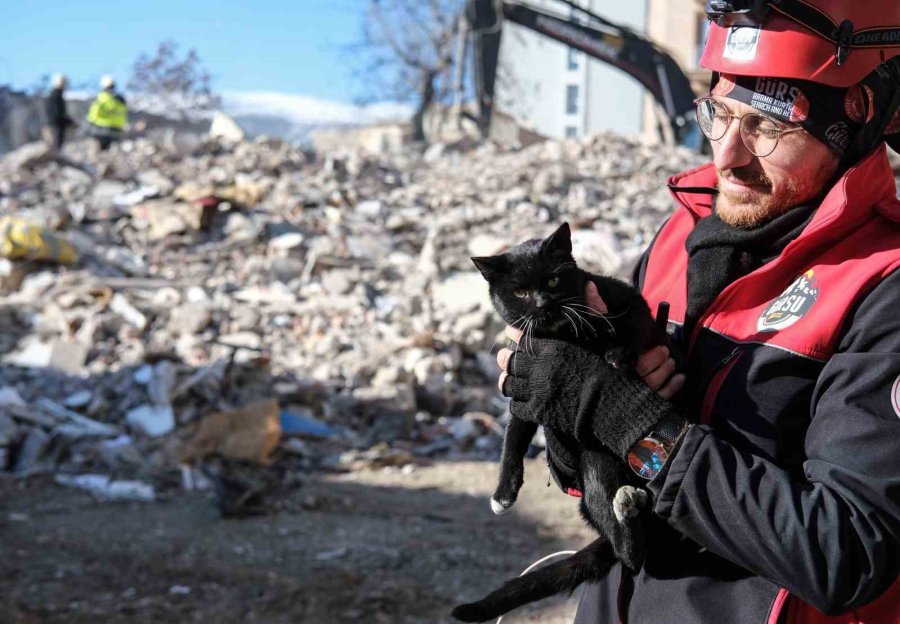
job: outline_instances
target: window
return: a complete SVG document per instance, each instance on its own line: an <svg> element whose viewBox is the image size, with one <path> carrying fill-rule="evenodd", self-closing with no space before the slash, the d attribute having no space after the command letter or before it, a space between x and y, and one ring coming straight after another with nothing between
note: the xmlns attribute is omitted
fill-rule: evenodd
<svg viewBox="0 0 900 624"><path fill-rule="evenodd" d="M566 114L574 114L578 112L578 85L568 85L566 93Z"/></svg>
<svg viewBox="0 0 900 624"><path fill-rule="evenodd" d="M566 126L565 131L565 138L578 138L578 133L577 128L574 126Z"/></svg>
<svg viewBox="0 0 900 624"><path fill-rule="evenodd" d="M570 47L568 50L568 70L578 70L578 51Z"/></svg>

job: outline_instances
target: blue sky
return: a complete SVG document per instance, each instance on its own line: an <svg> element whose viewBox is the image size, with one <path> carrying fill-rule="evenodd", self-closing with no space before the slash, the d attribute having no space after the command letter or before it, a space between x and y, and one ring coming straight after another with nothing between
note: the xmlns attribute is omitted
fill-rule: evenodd
<svg viewBox="0 0 900 624"><path fill-rule="evenodd" d="M242 2L200 0L182 1L103 2L46 0L32 3L7 3L0 29L0 83L24 89L38 82L42 74L66 73L75 84L88 81L95 85L101 74L114 74L123 85L127 80L132 62L142 52L153 52L160 41L169 38L179 44L181 54L194 47L214 78L213 87L219 91L278 91L350 103L359 92L349 67L348 46L362 39L362 14L367 0L298 0Z"/></svg>

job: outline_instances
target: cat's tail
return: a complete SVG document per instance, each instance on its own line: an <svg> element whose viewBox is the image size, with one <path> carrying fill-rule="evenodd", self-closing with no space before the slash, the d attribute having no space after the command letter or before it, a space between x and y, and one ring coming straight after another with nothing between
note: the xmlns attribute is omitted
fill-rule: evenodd
<svg viewBox="0 0 900 624"><path fill-rule="evenodd" d="M568 558L543 567L508 581L499 589L478 601L457 606L451 613L452 617L463 622L484 622L500 616L520 606L555 595L564 591L570 593L584 582L597 581L605 575L616 560L609 541L605 538L601 537Z"/></svg>

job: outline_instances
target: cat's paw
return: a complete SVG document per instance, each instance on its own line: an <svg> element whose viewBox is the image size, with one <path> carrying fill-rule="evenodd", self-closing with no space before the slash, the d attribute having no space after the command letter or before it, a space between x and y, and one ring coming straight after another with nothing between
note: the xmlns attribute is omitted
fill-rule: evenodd
<svg viewBox="0 0 900 624"><path fill-rule="evenodd" d="M494 514L499 516L504 514L512 507L516 500L511 500L507 499L499 500L495 498L491 498L491 508Z"/></svg>
<svg viewBox="0 0 900 624"><path fill-rule="evenodd" d="M613 500L613 511L618 521L622 523L627 519L637 516L640 511L648 501L648 493L644 489L626 485L619 488L616 493Z"/></svg>

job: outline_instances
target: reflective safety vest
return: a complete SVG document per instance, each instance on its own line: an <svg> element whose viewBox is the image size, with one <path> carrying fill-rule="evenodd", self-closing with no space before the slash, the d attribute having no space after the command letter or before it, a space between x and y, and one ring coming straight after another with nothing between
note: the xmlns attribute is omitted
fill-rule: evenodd
<svg viewBox="0 0 900 624"><path fill-rule="evenodd" d="M91 105L86 119L91 124L96 126L118 130L122 130L127 122L127 108L126 104L112 93L108 91L101 91Z"/></svg>

